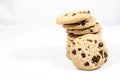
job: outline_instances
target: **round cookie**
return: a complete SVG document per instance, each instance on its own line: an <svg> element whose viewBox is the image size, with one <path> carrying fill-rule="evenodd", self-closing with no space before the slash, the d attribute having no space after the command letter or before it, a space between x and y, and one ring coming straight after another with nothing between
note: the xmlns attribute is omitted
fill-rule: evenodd
<svg viewBox="0 0 120 80"><path fill-rule="evenodd" d="M98 32L102 29L101 28L100 24L96 24L90 27L91 28L83 29L69 29L68 28L67 33L72 33L76 35L78 35L89 34Z"/></svg>
<svg viewBox="0 0 120 80"><path fill-rule="evenodd" d="M90 27L96 24L96 19L92 16L88 17L88 18L84 20L79 22L80 23L70 24L65 24L62 26L66 29L85 29Z"/></svg>
<svg viewBox="0 0 120 80"><path fill-rule="evenodd" d="M94 70L100 68L107 60L108 56L108 52L106 47L102 39L99 37L93 34L87 34L83 36L81 36L77 38L73 41L74 44L71 48L70 53L71 59L73 63L78 69L87 70Z"/></svg>
<svg viewBox="0 0 120 80"><path fill-rule="evenodd" d="M67 33L67 39L72 41L78 37L81 36L83 36L85 34L81 35L75 35L72 33ZM101 31L97 32L92 34L99 36L100 38L101 34Z"/></svg>
<svg viewBox="0 0 120 80"><path fill-rule="evenodd" d="M71 12L61 15L56 18L56 23L59 24L70 24L77 23L84 20L89 17L90 17L90 11L85 11L87 10L83 11L75 11Z"/></svg>

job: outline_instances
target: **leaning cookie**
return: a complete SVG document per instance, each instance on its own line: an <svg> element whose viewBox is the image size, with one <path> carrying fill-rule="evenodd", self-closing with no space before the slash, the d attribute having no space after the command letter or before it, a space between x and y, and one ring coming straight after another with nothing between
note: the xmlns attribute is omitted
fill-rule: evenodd
<svg viewBox="0 0 120 80"><path fill-rule="evenodd" d="M101 28L100 24L96 24L90 27L91 28L83 29L69 29L68 28L67 33L72 33L76 35L78 35L89 34L98 32L102 29Z"/></svg>
<svg viewBox="0 0 120 80"><path fill-rule="evenodd" d="M102 39L99 37L93 34L86 34L86 35L78 37L78 38L73 41L74 43L74 47L73 45L70 51L71 59L73 63L78 69L87 70L94 70L100 68L107 60L108 56L108 52L106 47Z"/></svg>
<svg viewBox="0 0 120 80"><path fill-rule="evenodd" d="M66 29L85 29L90 27L91 26L95 25L96 23L96 19L92 16L91 16L86 19L77 23L73 24L65 24L62 26Z"/></svg>
<svg viewBox="0 0 120 80"><path fill-rule="evenodd" d="M56 23L59 24L70 24L77 23L84 20L89 17L90 17L90 11L75 11L71 12L61 15L56 18Z"/></svg>

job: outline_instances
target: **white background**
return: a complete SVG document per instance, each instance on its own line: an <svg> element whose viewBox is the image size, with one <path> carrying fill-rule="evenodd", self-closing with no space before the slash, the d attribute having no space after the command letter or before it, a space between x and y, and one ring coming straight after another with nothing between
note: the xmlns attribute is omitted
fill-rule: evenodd
<svg viewBox="0 0 120 80"><path fill-rule="evenodd" d="M118 0L97 0L93 1L87 0L34 0L0 0L0 80L72 80L76 80L80 79L85 80L96 80L106 79L107 80L120 79L119 77L120 69L119 70L120 64L120 53L119 55L120 49L119 50L120 42L119 33L120 29L120 7L119 5L120 1ZM66 34L65 29L63 29L61 25L57 25L55 20L57 16L65 12L73 11L78 10L83 10L85 9L90 10L92 15L96 17L97 21L102 24L102 37L104 40L108 48L109 52L109 58L107 63L101 68L97 70L93 71L87 71L77 70L73 65L71 61L67 59L65 54L66 50L65 51L66 43Z"/></svg>

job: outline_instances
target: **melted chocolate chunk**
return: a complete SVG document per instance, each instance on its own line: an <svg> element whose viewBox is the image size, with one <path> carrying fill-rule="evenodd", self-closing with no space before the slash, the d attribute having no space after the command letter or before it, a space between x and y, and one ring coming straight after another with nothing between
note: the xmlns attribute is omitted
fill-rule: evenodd
<svg viewBox="0 0 120 80"><path fill-rule="evenodd" d="M87 41L92 42L92 40L91 39L87 39Z"/></svg>
<svg viewBox="0 0 120 80"><path fill-rule="evenodd" d="M81 53L82 58L85 58L86 57L85 53Z"/></svg>
<svg viewBox="0 0 120 80"><path fill-rule="evenodd" d="M107 58L108 56L108 55L105 51L104 53L104 57Z"/></svg>
<svg viewBox="0 0 120 80"><path fill-rule="evenodd" d="M100 56L99 55L97 56L93 56L92 61L92 63L96 63L100 60Z"/></svg>
<svg viewBox="0 0 120 80"><path fill-rule="evenodd" d="M73 50L72 53L74 55L76 55L76 50Z"/></svg>
<svg viewBox="0 0 120 80"><path fill-rule="evenodd" d="M95 43L97 43L97 40L95 40Z"/></svg>
<svg viewBox="0 0 120 80"><path fill-rule="evenodd" d="M81 23L83 27L86 23L86 21L84 20L82 21L81 22Z"/></svg>
<svg viewBox="0 0 120 80"><path fill-rule="evenodd" d="M103 59L103 50L100 50L99 52L101 55Z"/></svg>
<svg viewBox="0 0 120 80"><path fill-rule="evenodd" d="M89 66L89 62L87 62L83 64L85 65L83 66Z"/></svg>
<svg viewBox="0 0 120 80"><path fill-rule="evenodd" d="M75 16L76 14L77 13L73 13L72 16Z"/></svg>
<svg viewBox="0 0 120 80"><path fill-rule="evenodd" d="M98 45L99 47L103 47L103 43L101 41Z"/></svg>
<svg viewBox="0 0 120 80"><path fill-rule="evenodd" d="M80 48L78 48L78 51L83 50Z"/></svg>

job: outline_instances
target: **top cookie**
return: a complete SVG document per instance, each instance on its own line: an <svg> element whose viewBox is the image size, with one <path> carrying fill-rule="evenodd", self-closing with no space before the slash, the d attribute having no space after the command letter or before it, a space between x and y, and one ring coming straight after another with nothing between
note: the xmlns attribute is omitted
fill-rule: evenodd
<svg viewBox="0 0 120 80"><path fill-rule="evenodd" d="M90 17L90 11L84 10L86 11L77 11L71 12L61 15L57 17L56 22L58 24L70 24L77 23L84 20L89 17Z"/></svg>
<svg viewBox="0 0 120 80"><path fill-rule="evenodd" d="M71 24L65 24L62 26L66 29L85 29L90 27L96 24L97 23L99 23L95 21L97 20L92 16L91 16L86 19L77 23Z"/></svg>

